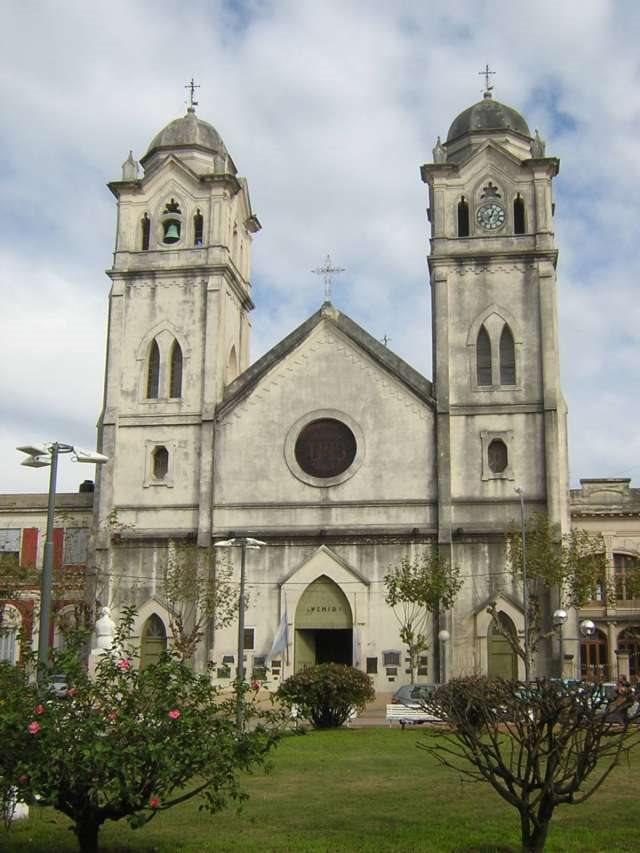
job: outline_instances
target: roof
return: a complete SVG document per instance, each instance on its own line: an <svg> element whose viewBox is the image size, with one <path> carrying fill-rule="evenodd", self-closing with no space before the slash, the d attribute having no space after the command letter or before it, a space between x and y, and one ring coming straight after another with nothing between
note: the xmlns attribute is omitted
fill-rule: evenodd
<svg viewBox="0 0 640 853"><path fill-rule="evenodd" d="M485 95L484 99L468 108L456 117L450 127L447 137L447 143L469 132L478 132L498 130L510 130L526 137L531 138L530 131L526 121L516 110L495 100L489 95Z"/></svg>
<svg viewBox="0 0 640 853"><path fill-rule="evenodd" d="M432 383L402 359L396 355L370 335L349 317L338 310L329 302L325 302L321 308L234 380L227 388L220 406L220 411L226 410L248 394L268 371L294 349L323 321L328 321L364 351L374 360L431 407L435 408Z"/></svg>
<svg viewBox="0 0 640 853"><path fill-rule="evenodd" d="M146 157L154 150L193 147L202 148L216 152L225 152L225 147L221 137L212 125L196 116L194 110L188 110L185 116L174 120L168 124L154 137L149 146Z"/></svg>

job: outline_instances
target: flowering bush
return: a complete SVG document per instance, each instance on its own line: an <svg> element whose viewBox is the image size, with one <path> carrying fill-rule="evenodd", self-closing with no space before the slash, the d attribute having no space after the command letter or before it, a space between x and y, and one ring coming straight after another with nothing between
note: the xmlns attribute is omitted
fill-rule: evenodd
<svg viewBox="0 0 640 853"><path fill-rule="evenodd" d="M354 667L332 663L327 663L303 669L289 678L280 687L276 695L282 702L290 707L296 705L299 715L311 721L316 728L334 728L343 725L354 711L362 711L367 703L376 697L370 677Z"/></svg>
<svg viewBox="0 0 640 853"><path fill-rule="evenodd" d="M133 826L141 826L165 809L198 795L211 813L222 808L228 799L242 797L236 772L262 763L278 737L277 719L246 704L245 711L257 724L238 733L234 699L225 700L211 684L209 675L198 675L170 654L141 672L134 664L135 652L127 648L127 656L106 653L98 664L94 680L88 678L72 648L56 656L55 671L64 675L71 688L65 697L39 695L22 671L8 667L0 669L0 696L10 697L0 705L0 732L3 748L0 758L0 783L4 802L10 802L12 789L20 800L51 805L73 819L81 851L96 851L99 828L105 820L128 819ZM114 648L124 648L133 617L129 612L118 632Z"/></svg>

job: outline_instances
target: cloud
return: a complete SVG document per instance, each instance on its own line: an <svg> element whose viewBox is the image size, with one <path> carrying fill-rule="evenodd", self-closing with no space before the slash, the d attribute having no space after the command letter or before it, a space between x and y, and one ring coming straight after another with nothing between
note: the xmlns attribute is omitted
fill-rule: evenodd
<svg viewBox="0 0 640 853"><path fill-rule="evenodd" d="M638 477L636 379L639 345L635 201L640 185L640 160L637 155L640 108L636 44L640 25L640 8L633 2L540 1L534 7L496 2L434 3L294 0L173 4L117 1L103 6L70 1L64 4L9 4L3 13L0 91L4 106L0 168L4 192L0 252L3 311L0 320L0 367L5 401L0 439L0 490L29 489L39 473L19 468L13 446L25 440L56 438L92 446L101 397L109 266L115 229L115 203L104 183L117 178L130 147L139 158L156 132L185 109L183 84L196 75L200 115L215 124L249 184L253 205L264 227L254 241L254 357L261 354L318 308L323 298L322 280L311 272L328 254L347 271L334 284L334 302L378 338L389 335L392 349L430 377L427 197L418 169L458 113L480 97L484 63L495 67L495 97L520 109L547 140L547 153L561 157L561 172L555 183L557 236L560 249L558 290L563 383L570 410L571 468L576 477L628 471ZM64 487L76 487L76 471L69 464L60 468Z"/></svg>

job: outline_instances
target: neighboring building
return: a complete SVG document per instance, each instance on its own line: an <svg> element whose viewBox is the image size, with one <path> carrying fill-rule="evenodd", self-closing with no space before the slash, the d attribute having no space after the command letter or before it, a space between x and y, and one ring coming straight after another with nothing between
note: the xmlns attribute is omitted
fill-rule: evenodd
<svg viewBox="0 0 640 853"><path fill-rule="evenodd" d="M378 691L390 690L407 679L397 620L385 601L384 573L434 542L461 570L465 584L452 612L440 616L452 639L441 650L435 638L419 669L424 679L436 679L443 651L448 675L481 672L523 675L486 614L487 603L496 599L504 625L523 633L522 595L504 568L503 533L520 519L519 486L529 512L544 511L564 532L569 528L566 410L559 383L552 183L559 166L516 111L493 100L487 91L484 99L459 115L421 173L428 190L434 382L426 379L328 302L253 365L249 365L250 250L260 224L251 207L248 190L218 133L191 109L157 134L139 165L129 156L120 180L109 185L117 200L117 229L110 300L104 406L99 425L99 447L111 460L97 474L90 564L102 603L138 605L137 631L146 661L171 639L161 577L174 541L192 541L203 548L230 535L257 537L267 545L247 554L248 606L245 633L248 669L262 670L280 623L288 624L288 650L270 663L271 684L302 666L326 659L351 663L371 673ZM215 660L221 680L235 675L236 629L210 630L195 656L198 668ZM577 660L576 618L567 625L565 650ZM551 671L558 652L550 643L540 657L538 671Z"/></svg>
<svg viewBox="0 0 640 853"><path fill-rule="evenodd" d="M604 479L581 479L581 489L571 491L571 514L574 527L603 534L611 574L608 580L614 584L616 597L615 606L608 606L600 589L595 601L581 611L580 617L592 620L596 626L596 633L591 637L582 639L580 653L580 676L614 681L619 671L629 675L634 682L640 679L640 605L639 590L629 583L627 577L633 568L636 576L640 567L640 489L630 488L630 479L622 478Z"/></svg>
<svg viewBox="0 0 640 853"><path fill-rule="evenodd" d="M0 659L15 663L19 661L22 651L21 645L37 637L39 589L39 572L42 567L47 515L47 494L7 494L0 497ZM93 521L93 483L84 483L79 494L57 494L53 544L54 600L50 642L60 649L64 641L61 626L64 618L76 613L76 608L83 603L87 589L86 582L89 538Z"/></svg>

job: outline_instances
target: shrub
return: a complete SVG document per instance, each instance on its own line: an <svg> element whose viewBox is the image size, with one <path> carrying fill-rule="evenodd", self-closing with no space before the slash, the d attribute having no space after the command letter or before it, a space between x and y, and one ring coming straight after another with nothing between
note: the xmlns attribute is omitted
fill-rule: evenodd
<svg viewBox="0 0 640 853"><path fill-rule="evenodd" d="M299 715L308 720L317 728L335 728L343 725L354 711L362 711L368 701L372 700L375 696L371 678L367 675L354 667L332 663L326 663L303 669L286 680L280 687L277 693L278 698L287 706L296 706Z"/></svg>
<svg viewBox="0 0 640 853"><path fill-rule="evenodd" d="M0 689L9 688L8 700L0 705L0 732L3 738L0 765L1 793L5 804L14 790L21 801L50 805L72 819L81 851L97 851L98 833L103 821L127 818L134 827L141 826L169 807L199 795L203 808L215 813L230 799L242 797L237 772L263 763L279 732L271 728L272 719L245 704L245 711L257 724L238 732L234 698L225 701L211 684L210 675L199 675L170 653L143 671L137 668L134 651L126 642L131 623L131 612L123 621L115 647L120 650L102 656L93 680L89 678L71 649L54 656L55 671L65 676L69 689L63 698L48 692L46 682L40 694L21 669L0 669Z"/></svg>

